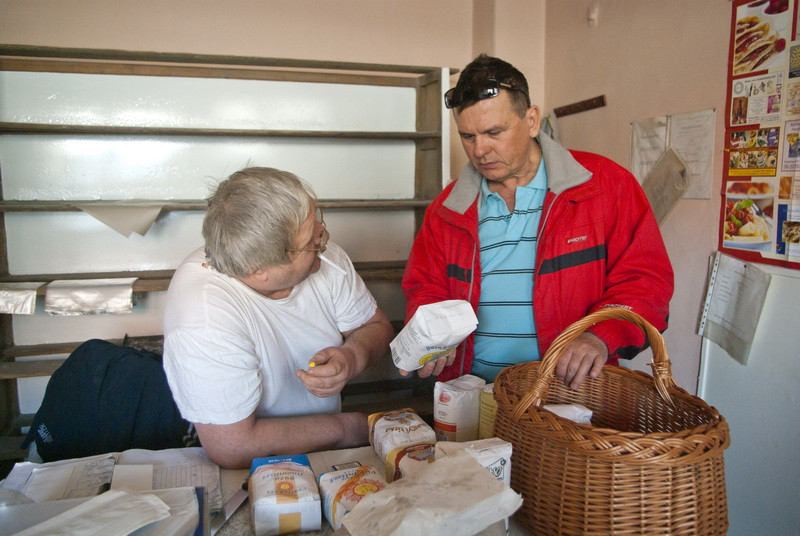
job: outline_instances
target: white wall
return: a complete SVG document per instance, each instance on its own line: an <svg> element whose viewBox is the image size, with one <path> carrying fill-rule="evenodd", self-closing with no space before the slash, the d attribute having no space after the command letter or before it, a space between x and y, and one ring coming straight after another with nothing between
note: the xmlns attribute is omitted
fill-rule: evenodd
<svg viewBox="0 0 800 536"><path fill-rule="evenodd" d="M562 143L569 148L592 151L609 157L626 167L630 166L630 144L631 122L646 118L716 108L717 118L711 199L682 199L662 224L662 233L675 270L675 293L670 305L670 324L664 336L673 366L673 375L680 386L695 393L700 358L701 338L695 333L703 296L708 259L717 246L724 131L723 126L726 93L728 42L732 4L726 0L671 0L659 2L636 0L561 0L547 2L545 74L546 105L549 109L601 95L606 95L606 107L560 118L558 124ZM589 5L597 5L599 15L597 25L591 27L586 17ZM649 372L647 352L633 360L633 367Z"/></svg>

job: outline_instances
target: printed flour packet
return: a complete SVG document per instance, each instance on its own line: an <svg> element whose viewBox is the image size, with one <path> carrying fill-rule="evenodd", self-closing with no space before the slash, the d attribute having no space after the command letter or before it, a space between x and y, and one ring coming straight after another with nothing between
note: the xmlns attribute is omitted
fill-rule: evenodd
<svg viewBox="0 0 800 536"><path fill-rule="evenodd" d="M434 430L438 441L455 441L459 442L477 440L479 436L480 412L480 396L482 389L486 384L485 380L473 375L467 374L446 382L436 382L434 388Z"/></svg>
<svg viewBox="0 0 800 536"><path fill-rule="evenodd" d="M256 536L268 536L321 529L321 504L318 486L307 456L303 455L292 455L257 458L253 460L248 481L248 489L253 523Z"/></svg>
<svg viewBox="0 0 800 536"><path fill-rule="evenodd" d="M397 368L408 371L418 370L430 360L449 353L476 329L478 321L470 304L464 300L447 300L420 306L411 319L390 344L393 361Z"/></svg>
<svg viewBox="0 0 800 536"><path fill-rule="evenodd" d="M367 465L359 465L324 473L319 478L319 487L322 495L323 509L326 518L335 531L341 527L343 518L366 494L378 492L386 487L387 483L383 475L374 467Z"/></svg>
<svg viewBox="0 0 800 536"><path fill-rule="evenodd" d="M494 384L490 383L483 387L480 394L480 410L479 433L479 439L484 439L494 437L494 425L496 418L497 408L497 404L493 394L493 388Z"/></svg>
<svg viewBox="0 0 800 536"><path fill-rule="evenodd" d="M368 422L370 429L370 442L376 453L385 462L386 480L390 483L406 474L415 471L420 465L429 463L434 460L434 452L436 437L434 430L411 409L406 408L372 414L368 416Z"/></svg>

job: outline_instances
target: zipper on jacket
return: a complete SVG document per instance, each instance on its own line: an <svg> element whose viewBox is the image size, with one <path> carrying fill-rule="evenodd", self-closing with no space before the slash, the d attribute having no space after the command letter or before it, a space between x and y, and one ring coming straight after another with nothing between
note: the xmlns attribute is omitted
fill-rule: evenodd
<svg viewBox="0 0 800 536"><path fill-rule="evenodd" d="M534 290L535 288L535 280L539 273L542 262L540 251L543 247L543 238L546 225L555 204L562 192L560 192L555 194L553 199L548 208L541 225L541 233L537 237L537 243L536 264L533 277L534 279Z"/></svg>
<svg viewBox="0 0 800 536"><path fill-rule="evenodd" d="M467 301L471 304L471 297L476 277L475 260L477 248L477 244L473 242L473 250L471 263L472 273L472 277L470 278L469 291L468 289ZM461 347L460 372L459 376L463 376L465 374L464 369L465 364L466 344L462 344Z"/></svg>

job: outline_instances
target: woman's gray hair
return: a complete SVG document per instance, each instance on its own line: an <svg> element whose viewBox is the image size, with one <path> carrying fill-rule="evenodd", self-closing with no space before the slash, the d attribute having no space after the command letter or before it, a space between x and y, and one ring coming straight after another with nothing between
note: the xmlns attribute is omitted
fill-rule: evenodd
<svg viewBox="0 0 800 536"><path fill-rule="evenodd" d="M243 277L257 270L290 262L289 251L297 247L294 242L301 226L311 211L315 198L313 190L293 173L265 167L249 167L236 172L218 185L215 191L208 199L208 206L202 228L207 259L216 270L233 277Z"/></svg>

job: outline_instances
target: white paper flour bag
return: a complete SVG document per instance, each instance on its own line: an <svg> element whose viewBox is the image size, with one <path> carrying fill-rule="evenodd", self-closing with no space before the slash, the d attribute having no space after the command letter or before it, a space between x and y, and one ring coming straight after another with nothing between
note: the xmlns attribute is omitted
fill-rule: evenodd
<svg viewBox="0 0 800 536"><path fill-rule="evenodd" d="M416 370L422 367L430 360L449 353L474 331L478 322L470 304L464 300L446 300L439 302L420 306L411 319L390 344L393 361L397 368L408 371Z"/></svg>
<svg viewBox="0 0 800 536"><path fill-rule="evenodd" d="M386 487L387 483L381 471L369 465L362 465L324 473L319 478L319 486L322 497L324 515L335 531L341 527L343 517L367 494L377 492Z"/></svg>
<svg viewBox="0 0 800 536"><path fill-rule="evenodd" d="M473 375L467 374L446 382L436 382L434 388L434 429L438 441L455 441L460 442L477 440L479 436L480 410L480 396L482 388L486 385L485 380Z"/></svg>
<svg viewBox="0 0 800 536"><path fill-rule="evenodd" d="M434 430L410 408L405 408L372 414L368 416L368 425L370 429L370 443L379 457L385 461L386 479L389 482L402 478L406 473L413 472L420 466L433 462L436 438Z"/></svg>
<svg viewBox="0 0 800 536"><path fill-rule="evenodd" d="M319 530L321 526L321 504L318 486L306 454L255 458L251 465L248 487L252 519L256 536L271 536L306 531Z"/></svg>

